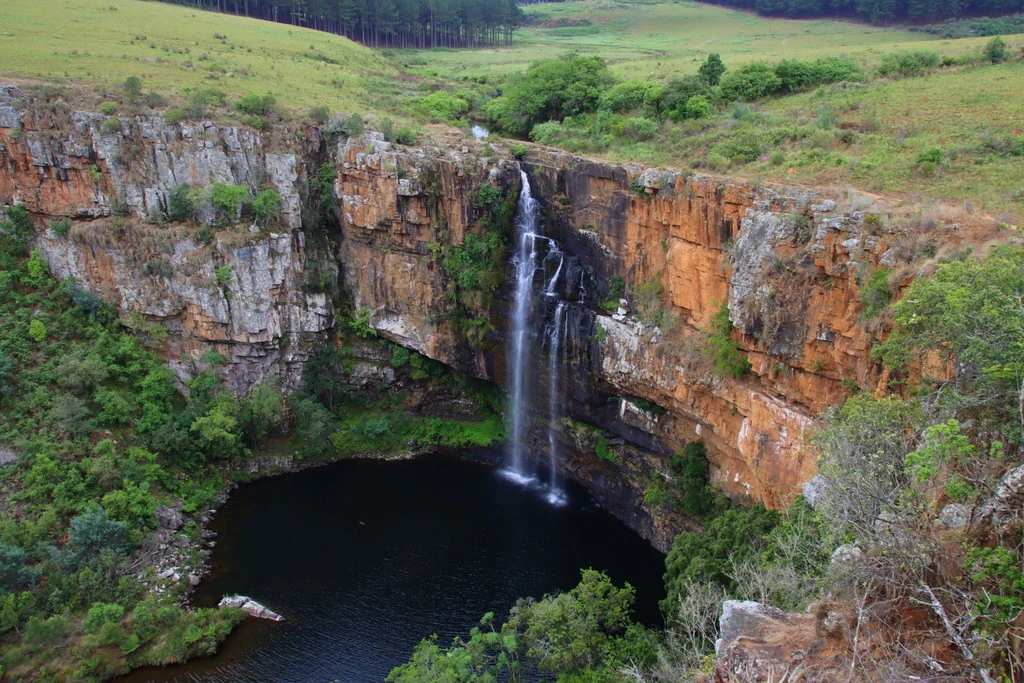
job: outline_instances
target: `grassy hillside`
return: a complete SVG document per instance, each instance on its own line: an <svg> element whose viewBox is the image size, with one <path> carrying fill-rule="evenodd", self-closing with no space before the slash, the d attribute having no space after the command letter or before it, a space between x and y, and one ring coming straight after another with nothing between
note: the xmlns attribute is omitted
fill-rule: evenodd
<svg viewBox="0 0 1024 683"><path fill-rule="evenodd" d="M709 52L719 52L727 63L738 65L758 59L810 59L835 54L871 56L928 42L947 53L946 42L929 35L841 21L767 18L710 5L688 2L597 0L571 2L534 4L523 8L531 24L517 31L513 48L464 51L402 52L402 61L417 69L452 77L506 74L524 69L531 61L572 51L598 55L608 60L614 73L621 78L657 78L693 73Z"/></svg>
<svg viewBox="0 0 1024 683"><path fill-rule="evenodd" d="M184 88L214 88L232 95L271 93L287 105L300 109L322 104L334 110L368 113L384 111L392 98L401 96L403 86L394 67L377 53L338 36L290 26L223 15L173 5L135 0L35 0L0 3L0 77L86 85L117 91L127 76L139 76L146 92L153 90L170 97Z"/></svg>

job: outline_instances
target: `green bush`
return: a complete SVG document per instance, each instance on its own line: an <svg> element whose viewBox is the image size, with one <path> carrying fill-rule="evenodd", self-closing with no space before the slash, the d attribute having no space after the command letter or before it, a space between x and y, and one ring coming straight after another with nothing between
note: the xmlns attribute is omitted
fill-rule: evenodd
<svg viewBox="0 0 1024 683"><path fill-rule="evenodd" d="M699 97L710 98L711 90L707 82L698 76L691 76L670 80L665 87L662 108L668 117L674 120L680 120L688 118L685 107L692 97Z"/></svg>
<svg viewBox="0 0 1024 683"><path fill-rule="evenodd" d="M1008 60L1010 56L1008 49L1005 42L1000 36L996 36L984 46L982 53L983 59L993 64L1003 62Z"/></svg>
<svg viewBox="0 0 1024 683"><path fill-rule="evenodd" d="M116 112L117 108L117 104L114 102L107 101L100 104L98 108L101 113L107 116L110 116Z"/></svg>
<svg viewBox="0 0 1024 683"><path fill-rule="evenodd" d="M774 71L781 81L780 90L784 92L796 92L813 88L822 85L842 81L859 81L864 79L864 73L860 66L851 60L837 57L826 57L812 61L790 60L783 60L775 66Z"/></svg>
<svg viewBox="0 0 1024 683"><path fill-rule="evenodd" d="M282 199L276 190L269 188L260 192L253 200L253 211L258 221L264 225L270 225L275 224L280 220L282 213Z"/></svg>
<svg viewBox="0 0 1024 683"><path fill-rule="evenodd" d="M169 108L164 113L165 122L169 125L175 125L187 118L187 114L183 109L177 108Z"/></svg>
<svg viewBox="0 0 1024 683"><path fill-rule="evenodd" d="M660 84L646 80L632 80L614 85L601 95L600 108L619 113L636 111L642 109L651 114L656 116L660 109L660 103L664 96L664 89Z"/></svg>
<svg viewBox="0 0 1024 683"><path fill-rule="evenodd" d="M938 52L922 50L904 51L883 56L878 69L878 74L885 77L900 76L918 76L926 74L939 66L941 61Z"/></svg>
<svg viewBox="0 0 1024 683"><path fill-rule="evenodd" d="M485 104L484 110L489 119L505 131L514 135L526 135L537 124L549 121L560 121L566 117L596 110L603 93L611 83L611 78L604 60L599 57L586 57L575 54L568 54L555 59L542 59L531 64L526 72L510 77L501 95Z"/></svg>
<svg viewBox="0 0 1024 683"><path fill-rule="evenodd" d="M424 115L431 118L450 122L462 118L469 110L469 102L463 98L454 95L442 90L438 90L420 99L415 107Z"/></svg>
<svg viewBox="0 0 1024 683"><path fill-rule="evenodd" d="M327 124L330 120L330 110L327 106L319 105L311 108L308 113L308 116L311 121L321 126Z"/></svg>
<svg viewBox="0 0 1024 683"><path fill-rule="evenodd" d="M658 134L660 127L656 122L645 118L629 118L621 132L622 137L635 141L644 141L652 139Z"/></svg>
<svg viewBox="0 0 1024 683"><path fill-rule="evenodd" d="M862 320L869 320L875 318L888 306L892 299L892 293L890 285L891 270L887 268L880 268L872 273L868 281L860 290L860 299L862 307L861 314Z"/></svg>
<svg viewBox="0 0 1024 683"><path fill-rule="evenodd" d="M223 222L232 222L237 220L243 203L249 199L249 189L244 186L215 182L210 187L210 199L213 206L217 211Z"/></svg>
<svg viewBox="0 0 1024 683"><path fill-rule="evenodd" d="M368 308L364 307L358 310L355 316L347 324L348 328L358 336L363 339L371 339L377 337L377 331L372 327L370 322L371 312Z"/></svg>
<svg viewBox="0 0 1024 683"><path fill-rule="evenodd" d="M698 76L710 86L715 86L719 84L724 73L727 70L718 53L710 53L704 62L698 70Z"/></svg>
<svg viewBox="0 0 1024 683"><path fill-rule="evenodd" d="M159 109L167 106L168 100L165 96L157 92L153 91L148 93L146 99L148 107L155 109ZM172 123L169 120L168 123Z"/></svg>
<svg viewBox="0 0 1024 683"><path fill-rule="evenodd" d="M737 379L749 372L752 367L747 357L743 354L732 340L731 333L733 328L728 307L723 305L720 309L712 318L707 353L714 359L714 375L721 377L730 377Z"/></svg>
<svg viewBox="0 0 1024 683"><path fill-rule="evenodd" d="M121 123L119 119L115 118L109 118L102 124L101 131L105 134L111 134L119 132L121 128Z"/></svg>
<svg viewBox="0 0 1024 683"><path fill-rule="evenodd" d="M276 103L275 97L271 95L260 96L250 92L235 103L236 109L242 113L251 116L268 116L273 114Z"/></svg>
<svg viewBox="0 0 1024 683"><path fill-rule="evenodd" d="M191 189L188 184L180 184L168 193L168 210L167 215L170 220L177 222L186 222L194 219L194 207L192 199Z"/></svg>
<svg viewBox="0 0 1024 683"><path fill-rule="evenodd" d="M767 63L758 61L744 66L736 71L728 73L721 80L721 99L726 102L741 101L754 101L780 92L782 88L782 81L776 74L771 66Z"/></svg>
<svg viewBox="0 0 1024 683"><path fill-rule="evenodd" d="M681 111L682 118L693 119L705 118L714 115L715 109L705 96L701 95L696 95L687 100Z"/></svg>

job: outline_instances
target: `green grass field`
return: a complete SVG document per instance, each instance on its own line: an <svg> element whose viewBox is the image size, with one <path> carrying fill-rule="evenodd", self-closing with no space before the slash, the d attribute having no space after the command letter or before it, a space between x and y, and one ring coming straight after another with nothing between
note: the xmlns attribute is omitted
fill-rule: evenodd
<svg viewBox="0 0 1024 683"><path fill-rule="evenodd" d="M688 2L600 0L581 0L570 2L535 4L524 8L532 23L517 31L512 48L494 49L399 52L399 61L415 70L453 78L502 75L521 70L537 58L554 57L569 51L602 56L608 61L614 74L622 78L664 78L693 73L709 52L719 52L726 63L736 66L758 59L813 58L838 54L873 60L879 54L927 43L945 53L967 49L971 41L947 41L925 34L832 20L793 20L762 17L711 5Z"/></svg>
<svg viewBox="0 0 1024 683"><path fill-rule="evenodd" d="M290 26L229 16L161 3L136 0L33 0L29 2L0 1L0 77L90 86L117 92L123 80L133 75L142 79L144 89L170 96L186 88L215 88L232 95L273 93L283 105L299 109L323 104L335 111L381 112L388 108L392 98L402 99L409 84L397 78L399 71L377 53L338 36Z"/></svg>

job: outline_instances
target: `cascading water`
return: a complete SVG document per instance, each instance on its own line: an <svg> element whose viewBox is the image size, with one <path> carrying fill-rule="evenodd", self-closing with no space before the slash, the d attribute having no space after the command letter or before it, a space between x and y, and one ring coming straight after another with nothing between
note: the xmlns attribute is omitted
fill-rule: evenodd
<svg viewBox="0 0 1024 683"><path fill-rule="evenodd" d="M553 323L550 328L548 339L548 414L549 422L548 431L550 480L548 497L553 502L558 502L564 496L558 484L558 446L557 433L555 426L560 417L558 401L559 396L562 358L560 353L562 345L561 341L565 333L564 316L566 305L564 301L558 301L555 310Z"/></svg>
<svg viewBox="0 0 1024 683"><path fill-rule="evenodd" d="M538 333L543 330L548 354L547 380L548 438L550 457L550 480L547 495L552 502L562 502L564 497L557 483L557 436L555 428L559 415L560 363L566 304L558 299L558 287L565 260L564 254L553 240L538 233L539 207L531 192L527 174L520 169L522 186L515 219L516 249L513 259L513 303L510 328L508 362L510 410L510 440L507 457L507 475L524 483L534 481L528 469L524 451L530 423L529 404L534 396L532 380L535 375L533 361L539 350ZM548 306L537 307L539 294L546 304L548 300L555 300L552 325L544 327Z"/></svg>

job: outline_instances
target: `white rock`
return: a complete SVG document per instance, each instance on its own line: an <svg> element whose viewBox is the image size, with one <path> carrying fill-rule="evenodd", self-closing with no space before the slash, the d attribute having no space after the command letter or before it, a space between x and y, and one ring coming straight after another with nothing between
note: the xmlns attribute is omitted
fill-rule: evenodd
<svg viewBox="0 0 1024 683"><path fill-rule="evenodd" d="M283 617L269 609L260 603L246 596L235 595L237 596L225 596L219 603L218 607L230 607L240 609L255 617L277 621L282 621Z"/></svg>

